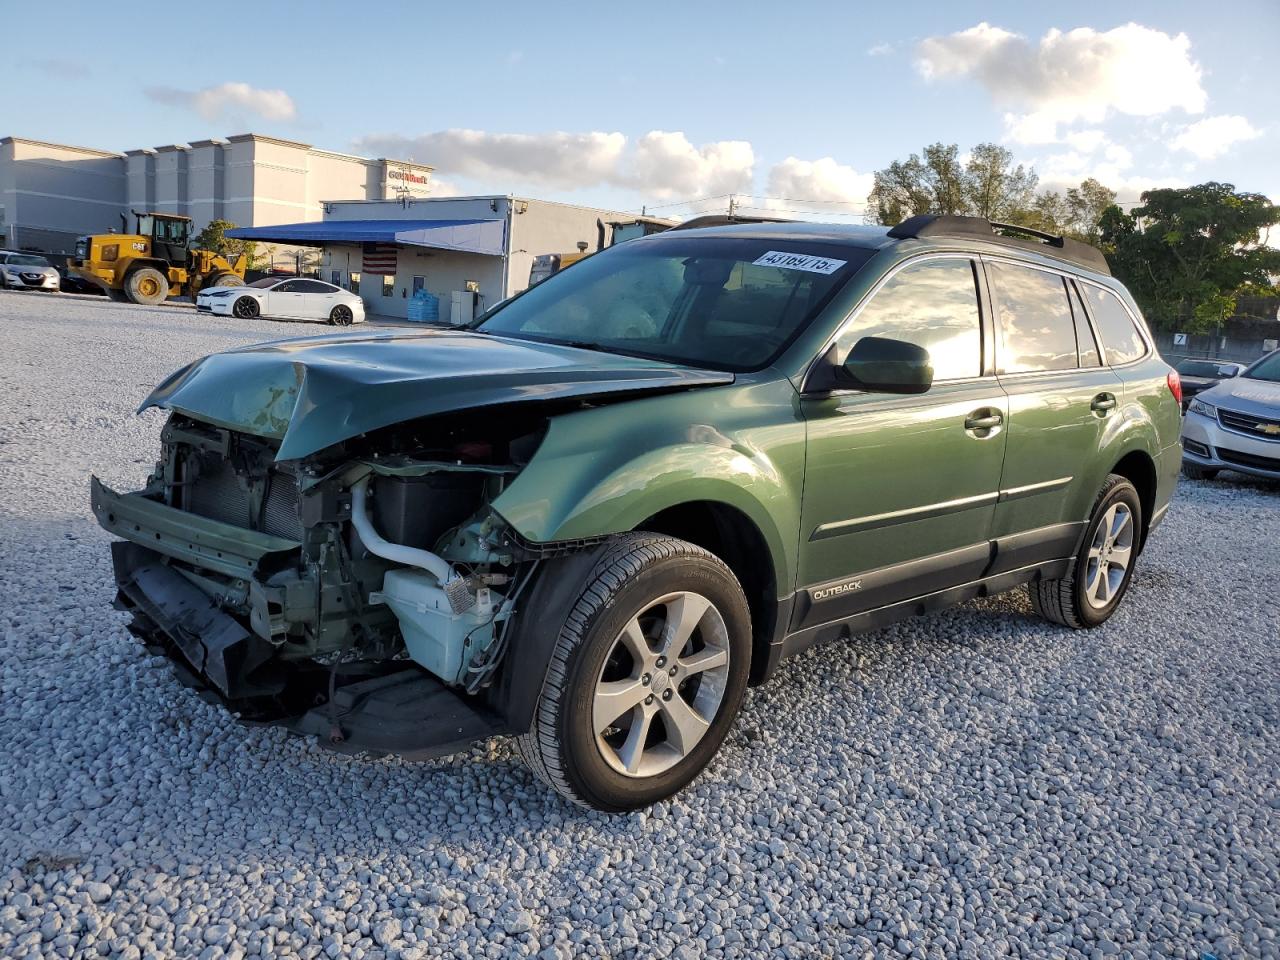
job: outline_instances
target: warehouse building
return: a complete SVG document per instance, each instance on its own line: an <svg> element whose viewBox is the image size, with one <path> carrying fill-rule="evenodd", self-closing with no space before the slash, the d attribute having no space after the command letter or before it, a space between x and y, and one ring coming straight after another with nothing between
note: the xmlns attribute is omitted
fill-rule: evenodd
<svg viewBox="0 0 1280 960"><path fill-rule="evenodd" d="M528 286L535 256L595 249L633 234L628 228L638 222L633 214L535 199L504 196L475 196L471 197L334 202L324 205L324 220L229 230L231 238L319 248L318 267L320 278L360 294L370 314L407 318L416 293L421 290L438 299L441 322L461 323ZM641 226L664 225L647 217Z"/></svg>
<svg viewBox="0 0 1280 960"><path fill-rule="evenodd" d="M70 254L79 235L133 229L130 211L157 211L191 216L195 232L216 218L244 226L259 226L321 218L324 201L427 197L432 167L405 161L363 158L315 148L311 144L248 133L217 139L130 150L119 153L13 137L0 138L0 246Z"/></svg>

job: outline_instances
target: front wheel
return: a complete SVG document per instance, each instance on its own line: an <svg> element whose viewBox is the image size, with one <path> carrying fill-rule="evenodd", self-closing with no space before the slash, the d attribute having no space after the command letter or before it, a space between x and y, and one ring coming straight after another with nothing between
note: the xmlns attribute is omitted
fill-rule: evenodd
<svg viewBox="0 0 1280 960"><path fill-rule="evenodd" d="M234 316L240 319L254 319L259 316L260 308L258 302L254 297L248 296L240 296L233 305L232 312Z"/></svg>
<svg viewBox="0 0 1280 960"><path fill-rule="evenodd" d="M1031 603L1036 612L1050 621L1077 629L1098 626L1111 617L1128 589L1141 542L1142 506L1136 488L1124 477L1112 473L1103 485L1087 526L1083 544L1065 576L1058 579L1037 581L1029 585Z"/></svg>
<svg viewBox="0 0 1280 960"><path fill-rule="evenodd" d="M715 755L737 714L746 685L751 651L751 620L745 597L734 575L717 557L691 543L655 534L633 533L614 538L602 551L559 634L531 730L519 739L520 753L539 778L577 805L613 812L633 810L672 796L692 781Z"/></svg>
<svg viewBox="0 0 1280 960"><path fill-rule="evenodd" d="M156 268L144 267L133 271L126 279L125 288L129 298L133 303L141 305L153 305L161 303L170 295L168 278Z"/></svg>

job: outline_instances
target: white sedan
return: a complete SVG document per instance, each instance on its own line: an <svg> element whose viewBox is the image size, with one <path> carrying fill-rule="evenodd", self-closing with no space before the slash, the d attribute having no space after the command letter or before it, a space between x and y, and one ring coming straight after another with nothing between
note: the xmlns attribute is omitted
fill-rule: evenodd
<svg viewBox="0 0 1280 960"><path fill-rule="evenodd" d="M268 277L243 286L215 287L204 289L197 295L197 310L242 319L265 318L321 321L338 326L344 326L365 321L363 300L357 295L322 281L312 279Z"/></svg>

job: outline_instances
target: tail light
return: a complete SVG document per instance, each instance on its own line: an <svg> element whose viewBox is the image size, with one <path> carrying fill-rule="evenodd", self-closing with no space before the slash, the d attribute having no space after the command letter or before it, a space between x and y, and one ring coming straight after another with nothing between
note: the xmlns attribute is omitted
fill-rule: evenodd
<svg viewBox="0 0 1280 960"><path fill-rule="evenodd" d="M1176 370L1170 369L1167 375L1166 382L1171 393L1176 401L1181 405L1183 398L1182 387L1179 374Z"/></svg>

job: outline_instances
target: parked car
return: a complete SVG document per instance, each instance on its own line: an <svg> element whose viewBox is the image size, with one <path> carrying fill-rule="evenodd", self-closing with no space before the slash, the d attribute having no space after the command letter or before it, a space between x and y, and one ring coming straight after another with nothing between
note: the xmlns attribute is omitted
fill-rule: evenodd
<svg viewBox="0 0 1280 960"><path fill-rule="evenodd" d="M251 319L261 316L267 318L323 321L340 327L365 321L363 302L359 296L336 286L315 279L267 277L246 285L209 287L197 294L197 309L217 315Z"/></svg>
<svg viewBox="0 0 1280 960"><path fill-rule="evenodd" d="M1213 479L1223 468L1270 479L1280 479L1280 354L1279 350L1266 355L1247 368L1237 377L1223 381L1199 393L1191 400L1183 428L1183 474L1195 479Z"/></svg>
<svg viewBox="0 0 1280 960"><path fill-rule="evenodd" d="M30 289L58 292L60 279L58 272L44 256L13 251L0 252L0 287L16 289Z"/></svg>
<svg viewBox="0 0 1280 960"><path fill-rule="evenodd" d="M1125 595L1139 554L1166 513L1181 463L1179 377L1157 355L1135 304L1097 250L1063 238L1017 239L976 218L920 216L893 227L768 224L673 230L606 249L499 305L468 330L390 331L247 346L198 360L165 380L141 405L171 410L157 467L144 489L121 495L92 480L93 514L111 534L120 605L134 613L133 630L246 720L282 724L340 751L435 756L492 735L513 734L534 773L574 802L612 812L644 806L681 790L709 763L733 723L747 685L767 681L783 657L918 613L1026 585L1038 614L1073 629L1105 623Z"/></svg>
<svg viewBox="0 0 1280 960"><path fill-rule="evenodd" d="M1179 374L1182 386L1184 412L1195 395L1223 380L1238 376L1244 369L1246 364L1233 362L1204 359L1184 358L1176 364L1175 368Z"/></svg>

